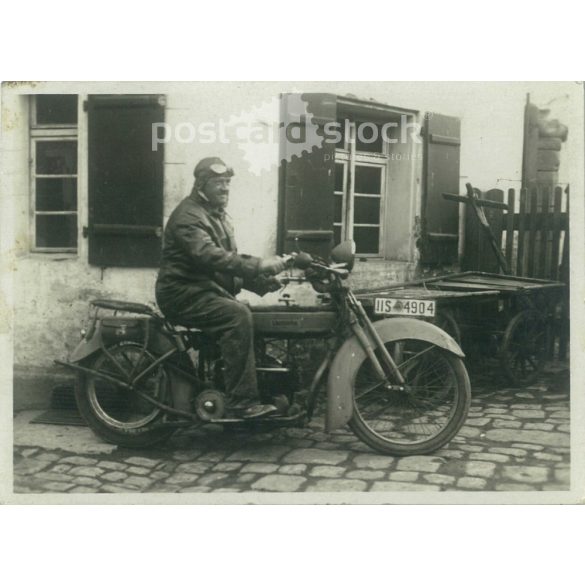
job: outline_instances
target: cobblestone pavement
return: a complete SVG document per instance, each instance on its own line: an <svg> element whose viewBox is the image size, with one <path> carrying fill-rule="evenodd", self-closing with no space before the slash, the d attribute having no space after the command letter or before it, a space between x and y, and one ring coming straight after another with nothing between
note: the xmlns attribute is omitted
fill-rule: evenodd
<svg viewBox="0 0 585 585"><path fill-rule="evenodd" d="M282 429L268 433L232 432L211 428L177 433L162 449L143 451L130 451L105 445L86 428L27 424L31 414L23 413L15 417L14 493L219 492L370 492L472 490L524 491L569 489L569 406L568 377L557 369L546 374L539 383L525 389L491 388L474 383L474 397L468 420L456 438L447 446L432 455L395 458L377 454L364 445L348 430L325 434L322 419L316 419L305 429Z"/></svg>

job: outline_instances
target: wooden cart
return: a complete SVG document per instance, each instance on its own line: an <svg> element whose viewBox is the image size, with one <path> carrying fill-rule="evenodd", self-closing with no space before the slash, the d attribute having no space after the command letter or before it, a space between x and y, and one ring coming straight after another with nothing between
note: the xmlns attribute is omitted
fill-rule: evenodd
<svg viewBox="0 0 585 585"><path fill-rule="evenodd" d="M538 376L545 362L549 349L551 326L564 284L559 282L479 272L462 272L388 286L381 290L359 290L357 295L366 309L376 318L401 314L429 319L452 335L462 346L469 358L497 357L507 378L515 385L524 386L532 383ZM388 306L394 309L390 315L384 315L382 310ZM433 315L428 314L432 305ZM423 301L436 301L429 304Z"/></svg>

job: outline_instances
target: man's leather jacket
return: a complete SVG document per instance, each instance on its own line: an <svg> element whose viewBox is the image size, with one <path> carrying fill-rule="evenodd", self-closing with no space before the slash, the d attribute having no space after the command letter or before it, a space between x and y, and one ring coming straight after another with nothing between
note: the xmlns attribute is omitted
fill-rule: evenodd
<svg viewBox="0 0 585 585"><path fill-rule="evenodd" d="M223 210L214 209L198 194L191 194L178 205L169 218L165 230L161 265L156 286L156 294L159 305L165 313L165 307L172 307L174 299L178 300L186 294L192 295L202 291L214 291L223 296L232 296L238 293L244 279L251 281L259 275L260 258L237 253L233 226Z"/></svg>

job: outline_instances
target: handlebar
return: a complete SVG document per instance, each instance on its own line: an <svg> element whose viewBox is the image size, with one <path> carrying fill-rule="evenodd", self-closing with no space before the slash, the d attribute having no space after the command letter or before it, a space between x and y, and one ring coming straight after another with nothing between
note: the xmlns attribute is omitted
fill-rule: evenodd
<svg viewBox="0 0 585 585"><path fill-rule="evenodd" d="M284 254L282 257L286 264L304 270L310 268L335 275L345 279L349 274L349 270L345 267L348 265L344 263L328 265L313 261L312 256L304 252L299 253ZM307 279L298 280L291 277L288 282L296 281L300 282Z"/></svg>
<svg viewBox="0 0 585 585"><path fill-rule="evenodd" d="M327 267L321 266L319 267L325 270L325 271L336 275L342 278L344 278L348 276L350 271L344 268Z"/></svg>
<svg viewBox="0 0 585 585"><path fill-rule="evenodd" d="M301 276L297 277L289 276L286 276L282 277L276 277L279 282L283 285L286 285L292 282L298 282L296 283L306 282L307 280L306 278Z"/></svg>
<svg viewBox="0 0 585 585"><path fill-rule="evenodd" d="M308 254L303 252L299 253L294 252L290 254L283 254L281 257L287 265L293 267L301 269L305 269L309 267L313 262L313 258Z"/></svg>
<svg viewBox="0 0 585 585"><path fill-rule="evenodd" d="M287 265L291 265L296 268L302 269L313 268L320 269L337 274L344 274L350 272L346 269L347 263L340 263L328 265L320 262L315 262L309 254L304 252L300 253L293 253L289 254L285 254L281 256Z"/></svg>

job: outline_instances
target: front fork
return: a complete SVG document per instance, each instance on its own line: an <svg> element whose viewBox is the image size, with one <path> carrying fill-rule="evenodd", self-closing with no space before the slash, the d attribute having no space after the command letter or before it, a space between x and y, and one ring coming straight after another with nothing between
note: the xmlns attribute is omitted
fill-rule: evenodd
<svg viewBox="0 0 585 585"><path fill-rule="evenodd" d="M352 310L349 315L349 323L353 333L359 341L370 360L374 368L376 374L381 381L387 381L388 373L392 375L397 385L402 386L405 384L405 380L392 357L386 348L383 341L371 322L360 301L354 296L352 292L348 292L348 299ZM381 363L374 350L378 348L381 358Z"/></svg>

